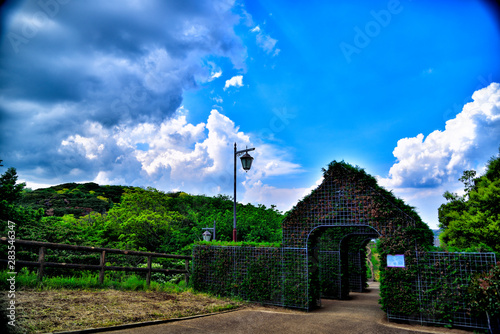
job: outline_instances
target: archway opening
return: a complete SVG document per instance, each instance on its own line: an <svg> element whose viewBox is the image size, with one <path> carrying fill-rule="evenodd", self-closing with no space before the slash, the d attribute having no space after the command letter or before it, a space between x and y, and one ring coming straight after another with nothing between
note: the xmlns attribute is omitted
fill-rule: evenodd
<svg viewBox="0 0 500 334"><path fill-rule="evenodd" d="M367 286L366 247L370 240L378 238L380 234L371 226L350 225L335 226L327 225L317 227L309 234L307 243L309 287L312 305L316 307L321 306L321 299L349 299L349 292L365 292Z"/></svg>

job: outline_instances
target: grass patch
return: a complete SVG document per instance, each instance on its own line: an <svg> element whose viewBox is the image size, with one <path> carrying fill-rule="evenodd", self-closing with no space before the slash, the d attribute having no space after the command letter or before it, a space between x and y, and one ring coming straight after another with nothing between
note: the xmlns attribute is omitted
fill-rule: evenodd
<svg viewBox="0 0 500 334"><path fill-rule="evenodd" d="M180 293L186 291L192 291L183 280L176 283L151 281L148 287L145 279L134 274L127 275L124 273L112 273L107 273L102 284L99 283L99 278L97 273L87 272L79 272L73 276L62 276L44 277L42 281L39 281L36 273L23 268L16 276L16 289L34 289L38 290L57 289L111 289L131 291L158 291L176 293ZM12 276L6 271L0 271L0 286L1 290L8 290L8 283L7 279Z"/></svg>
<svg viewBox="0 0 500 334"><path fill-rule="evenodd" d="M74 277L46 277L42 282L38 282L36 273L25 270L21 270L16 277L16 328L0 322L0 327L15 330L8 333L41 333L76 330L105 327L129 323L169 319L223 311L240 307L245 303L234 299L214 297L204 293L196 293L182 281L177 284L152 282L149 288L144 279L135 275L122 275L117 281L105 280L103 284L99 284L97 274L84 272ZM0 294L1 322L5 321L6 303L9 299L6 292ZM6 271L1 271L0 276L0 282L3 291L7 291L4 283L9 276Z"/></svg>

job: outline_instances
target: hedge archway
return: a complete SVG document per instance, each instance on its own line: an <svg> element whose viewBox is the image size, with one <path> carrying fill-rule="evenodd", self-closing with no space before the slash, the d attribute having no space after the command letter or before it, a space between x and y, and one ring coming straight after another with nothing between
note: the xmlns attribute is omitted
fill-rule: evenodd
<svg viewBox="0 0 500 334"><path fill-rule="evenodd" d="M378 238L378 248L380 256L380 304L390 320L408 320L420 323L449 324L475 328L486 328L487 321L483 318L473 317L469 314L467 294L463 294L474 275L489 269L496 261L495 253L461 253L431 252L433 233L413 209L388 191L378 186L376 179L360 168L341 162L334 161L323 171L324 179L319 186L289 211L282 224L283 238L281 247L255 247L198 245L193 248L193 285L197 290L226 295L235 295L247 300L282 306L309 310L319 306L322 296L333 298L346 298L350 290L362 290L361 263L365 261L361 253L369 239ZM387 268L386 255L405 254L405 268Z"/></svg>
<svg viewBox="0 0 500 334"><path fill-rule="evenodd" d="M362 169L343 162L333 161L323 172L323 182L313 191L296 205L288 214L282 225L283 231L283 248L291 255L303 260L302 264L305 274L302 278L307 281L308 309L318 306L322 294L331 298L346 298L350 289L349 274L349 254L358 251L367 238L380 238L383 249L380 254L401 254L407 252L422 251L432 244L432 233L412 208L386 190L378 186L376 179L368 174ZM336 268L328 275L328 268ZM319 255L323 255L321 261Z"/></svg>

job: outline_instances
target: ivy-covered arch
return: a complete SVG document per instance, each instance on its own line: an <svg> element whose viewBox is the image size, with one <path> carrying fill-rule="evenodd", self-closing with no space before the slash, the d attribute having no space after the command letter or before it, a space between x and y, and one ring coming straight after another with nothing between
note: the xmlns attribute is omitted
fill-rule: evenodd
<svg viewBox="0 0 500 334"><path fill-rule="evenodd" d="M346 163L333 161L327 169L323 169L323 182L310 194L303 199L291 210L282 224L283 232L283 248L305 248L309 234L318 227L337 226L365 226L372 227L381 236L397 234L410 228L425 227L414 210L391 193L378 186L375 178L367 174L364 170ZM418 247L419 240L412 238L406 240L406 249Z"/></svg>
<svg viewBox="0 0 500 334"><path fill-rule="evenodd" d="M448 324L477 328L485 328L485 320L470 316L467 309L467 300L461 292L466 289L473 275L489 269L496 262L495 254L429 252L433 242L433 233L413 209L388 191L378 186L375 178L369 175L362 169L343 162L332 161L323 171L324 181L313 191L290 210L282 224L283 238L282 247L254 247L198 245L193 248L193 285L198 290L224 295L237 295L244 299L263 303L309 310L320 305L321 297L345 299L350 291L362 291L364 284L363 278L364 252L367 241L377 237L380 257L380 292L382 308L391 320L409 320L421 323ZM405 254L405 268L387 268L386 255Z"/></svg>
<svg viewBox="0 0 500 334"><path fill-rule="evenodd" d="M420 251L432 244L432 232L420 219L414 210L389 192L378 186L375 178L369 175L362 169L343 162L333 161L323 172L323 181L316 189L297 204L288 214L282 225L283 231L283 240L282 244L286 255L301 262L305 276L301 277L294 273L285 274L287 279L307 280L307 308L311 309L319 305L321 297L345 299L350 290L361 291L366 281L363 277L364 259L360 259L360 252L364 253L364 248L371 238L381 238L382 253L391 254Z"/></svg>

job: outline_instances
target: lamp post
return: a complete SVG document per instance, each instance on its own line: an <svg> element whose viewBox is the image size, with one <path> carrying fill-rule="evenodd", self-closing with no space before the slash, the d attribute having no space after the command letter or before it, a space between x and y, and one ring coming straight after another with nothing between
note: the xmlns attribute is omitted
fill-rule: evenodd
<svg viewBox="0 0 500 334"><path fill-rule="evenodd" d="M233 218L233 241L236 242L237 240L236 217L236 157L244 153L244 154L241 158L242 165L243 169L247 172L251 167L252 162L254 158L247 153L256 149L254 148L247 148L243 150L237 151L237 146L234 142L234 189Z"/></svg>

